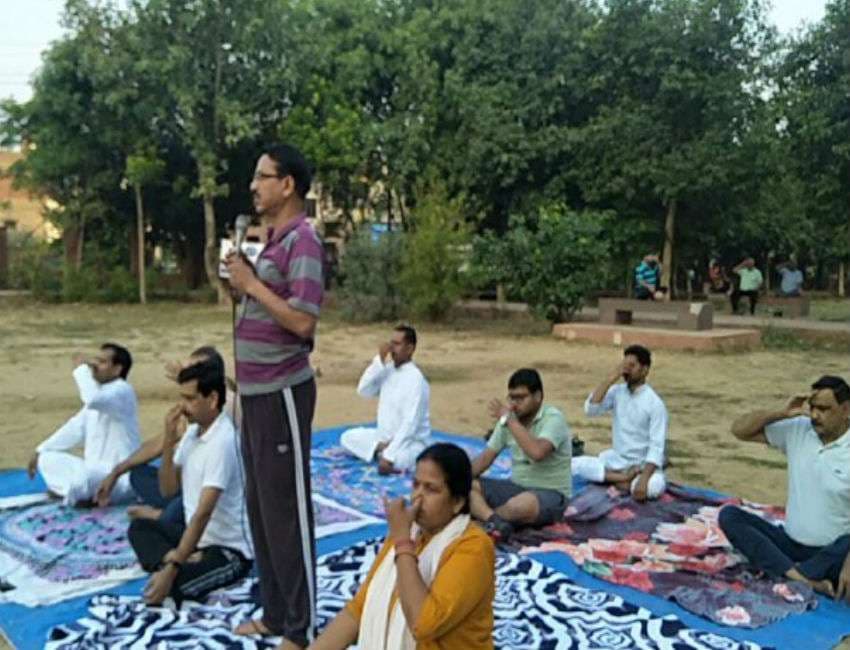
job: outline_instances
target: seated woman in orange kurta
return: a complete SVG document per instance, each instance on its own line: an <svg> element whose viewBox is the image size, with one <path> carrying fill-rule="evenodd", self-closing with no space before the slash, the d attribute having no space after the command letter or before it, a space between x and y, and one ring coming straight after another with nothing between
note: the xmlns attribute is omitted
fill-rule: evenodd
<svg viewBox="0 0 850 650"><path fill-rule="evenodd" d="M472 481L471 464L465 452L454 444L438 443L424 450L417 459L411 505L406 507L403 498L385 502L389 534L365 581L356 595L334 619L310 648L314 650L341 650L356 642L360 648L372 650L492 650L493 602L495 591L495 550L489 537L469 519L469 497Z"/></svg>

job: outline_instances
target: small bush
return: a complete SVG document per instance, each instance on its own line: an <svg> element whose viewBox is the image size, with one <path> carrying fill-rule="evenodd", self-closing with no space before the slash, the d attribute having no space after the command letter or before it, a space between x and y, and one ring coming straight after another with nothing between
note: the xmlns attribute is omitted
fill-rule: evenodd
<svg viewBox="0 0 850 650"><path fill-rule="evenodd" d="M365 322L397 319L401 309L401 298L398 284L404 245L404 235L400 232L373 233L368 225L359 229L347 243L340 265L339 286L338 292L341 315L344 319L357 322Z"/></svg>
<svg viewBox="0 0 850 650"><path fill-rule="evenodd" d="M139 296L138 282L128 269L119 266L112 269L106 276L103 290L100 293L100 298L103 302L112 303L119 303L138 302Z"/></svg>
<svg viewBox="0 0 850 650"><path fill-rule="evenodd" d="M503 283L509 294L527 303L534 312L552 322L568 321L581 306L589 293L604 286L610 265L610 252L605 230L610 220L608 213L594 212L575 212L560 204L552 204L541 208L536 215L511 217L507 233L500 235L491 232L475 238L473 248L473 275L481 286Z"/></svg>
<svg viewBox="0 0 850 650"><path fill-rule="evenodd" d="M10 289L32 291L34 297L40 300L56 300L61 297L62 283L62 253L57 247L28 233L21 233L13 230L9 234L9 271L5 285Z"/></svg>
<svg viewBox="0 0 850 650"><path fill-rule="evenodd" d="M62 301L67 302L114 303L138 302L138 285L136 280L127 269L120 267L115 267L103 273L93 266L84 266L78 270L66 268L63 278L62 287Z"/></svg>
<svg viewBox="0 0 850 650"><path fill-rule="evenodd" d="M442 318L462 295L467 284L461 268L467 261L472 234L470 226L465 218L462 198L450 198L444 186L436 182L423 191L417 198L417 205L411 217L411 229L407 236L401 271L401 290L409 310L415 316L436 319Z"/></svg>
<svg viewBox="0 0 850 650"><path fill-rule="evenodd" d="M65 302L98 302L99 280L98 275L95 268L84 266L79 269L74 269L66 266L63 276L62 285L62 300Z"/></svg>

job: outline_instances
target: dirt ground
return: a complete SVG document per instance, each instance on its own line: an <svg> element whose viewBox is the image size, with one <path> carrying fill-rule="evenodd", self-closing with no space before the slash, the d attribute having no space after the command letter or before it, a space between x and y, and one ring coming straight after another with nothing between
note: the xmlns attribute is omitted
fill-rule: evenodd
<svg viewBox="0 0 850 650"><path fill-rule="evenodd" d="M224 353L232 350L230 309L204 305L156 304L146 306L41 305L5 299L0 305L0 450L0 468L24 467L35 446L80 407L71 375L71 354L77 350L91 351L108 339L127 345L135 359L130 378L138 393L143 437L159 434L165 412L176 398L176 388L163 377L164 361L182 358L199 345L214 344ZM848 375L848 355L822 351L759 351L744 353L702 355L657 351L649 381L666 401L671 417L668 451L673 466L668 471L671 480L704 486L763 502L782 503L785 498L785 459L777 452L758 445L741 444L732 438L728 428L735 415L753 408L774 407L824 373ZM585 418L581 406L586 395L621 358L618 349L553 340L544 324L478 320L461 320L447 325L419 325L420 344L416 359L432 384L432 426L445 431L481 437L491 425L485 406L491 397L505 395L508 375L517 367L532 366L542 373L547 401L564 410L573 432L586 440L588 452L597 452L607 446L610 435L610 420ZM316 428L373 420L376 403L360 399L355 392L357 378L391 328L390 324L354 326L340 322L331 310L321 322L313 364L320 370ZM8 647L0 637L0 648Z"/></svg>
<svg viewBox="0 0 850 650"><path fill-rule="evenodd" d="M90 351L103 341L114 340L127 346L135 357L130 379L138 394L143 437L159 434L165 412L175 398L176 390L163 376L164 361L182 358L198 345L211 344L228 353L232 348L229 308L182 304L155 304L147 306L44 305L6 300L0 307L0 434L3 440L0 467L24 467L34 447L80 407L70 371L70 357L77 350ZM738 443L728 431L733 417L752 408L780 406L787 396L804 388L822 373L848 374L848 357L831 351L764 351L704 355L657 351L649 380L666 402L671 415L668 452L672 465L668 474L673 480L709 487L763 502L782 503L785 497L785 461L779 453L761 446ZM543 324L477 320L419 326L420 343L416 359L432 384L432 426L445 431L481 437L491 425L485 406L491 397L504 395L509 372L521 366L536 367L542 374L547 401L564 410L573 432L586 440L588 452L597 452L609 444L610 419L588 419L580 408L588 392L607 374L621 356L618 349L553 340ZM320 371L316 428L373 420L376 403L359 398L355 392L357 378L391 328L389 324L356 326L341 322L332 311L321 321L313 363Z"/></svg>

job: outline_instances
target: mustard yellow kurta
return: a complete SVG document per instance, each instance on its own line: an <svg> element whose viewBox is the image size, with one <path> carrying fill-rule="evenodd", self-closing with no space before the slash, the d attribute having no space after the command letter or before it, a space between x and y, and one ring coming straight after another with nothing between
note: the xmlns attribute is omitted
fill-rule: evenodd
<svg viewBox="0 0 850 650"><path fill-rule="evenodd" d="M493 650L493 602L495 594L495 550L491 540L476 524L470 524L463 534L446 547L419 617L411 631L417 643L417 650ZM364 609L366 594L374 573L390 549L389 543L385 542L365 581L346 607L358 622ZM421 552L428 540L420 537L416 549L417 555ZM397 600L397 592L392 599L390 607L394 607Z"/></svg>

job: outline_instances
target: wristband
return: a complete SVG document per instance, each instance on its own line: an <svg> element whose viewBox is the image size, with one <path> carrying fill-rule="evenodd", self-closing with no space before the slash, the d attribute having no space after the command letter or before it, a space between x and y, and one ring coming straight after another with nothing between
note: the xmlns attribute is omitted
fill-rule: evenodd
<svg viewBox="0 0 850 650"><path fill-rule="evenodd" d="M176 560L172 559L165 562L166 566L170 564L174 566L178 571L182 568L182 563Z"/></svg>

